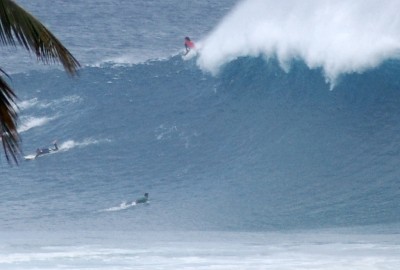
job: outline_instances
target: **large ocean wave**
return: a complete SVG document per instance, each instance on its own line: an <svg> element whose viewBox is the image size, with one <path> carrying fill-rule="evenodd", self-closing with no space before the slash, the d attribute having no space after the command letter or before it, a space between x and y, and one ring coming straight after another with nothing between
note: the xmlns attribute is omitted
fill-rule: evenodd
<svg viewBox="0 0 400 270"><path fill-rule="evenodd" d="M400 7L400 3L395 0L378 1L374 0L339 1L323 0L298 1L294 0L283 1L263 0L246 0L237 5L201 43L201 55L198 62L202 69L216 73L221 65L243 56L257 56L262 55L267 58L276 58L283 69L288 70L292 61L298 59L304 61L309 68L322 68L324 75L329 82L334 84L336 79L342 74L359 73L378 66L386 60L399 58L400 40L400 21L397 15L397 11Z"/></svg>
<svg viewBox="0 0 400 270"><path fill-rule="evenodd" d="M90 228L94 223L101 228L143 228L149 229L232 230L258 230L387 224L399 222L398 162L400 125L397 120L400 110L398 104L400 98L398 73L400 66L398 61L387 61L378 67L362 73L342 76L333 92L326 82L322 69L310 69L304 61L292 61L290 72L282 70L279 59L266 59L262 57L241 57L224 65L218 76L211 76L198 68L195 59L184 62L179 55L163 60L156 60L130 66L105 64L99 67L84 67L78 79L71 80L60 71L37 71L13 76L21 103L21 131L25 153L29 154L37 148L57 139L63 150L59 153L21 164L19 170L4 168L12 181L29 175L19 193L30 203L29 211L5 211L4 223L18 228L25 225L19 221L29 219L33 226ZM134 196L149 191L151 199L150 207L137 207L134 219L123 211L102 211L133 200ZM50 197L46 194L49 183L55 185ZM37 193L25 195L31 184Z"/></svg>
<svg viewBox="0 0 400 270"><path fill-rule="evenodd" d="M3 67L11 77L10 83L18 96L19 126L24 157L18 166L9 166L2 153L0 185L0 269L7 269L231 269L397 269L399 264L400 192L399 178L400 130L400 62L398 58L398 3L394 1L329 1L325 0L243 1L210 32L236 0L208 1L134 1L130 0L38 1L18 0L50 28L82 63L78 77L72 79L53 66L38 69L23 51L15 55L8 50L1 54ZM187 59L178 54L186 34L197 43L198 58ZM37 148L52 147L56 141L59 150L35 158ZM145 193L149 193L148 204L134 203Z"/></svg>

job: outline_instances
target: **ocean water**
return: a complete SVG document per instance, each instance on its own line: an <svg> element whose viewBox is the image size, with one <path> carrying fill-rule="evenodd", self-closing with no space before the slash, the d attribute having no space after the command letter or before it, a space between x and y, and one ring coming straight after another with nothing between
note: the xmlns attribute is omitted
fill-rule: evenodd
<svg viewBox="0 0 400 270"><path fill-rule="evenodd" d="M82 64L78 78L69 78L58 65L43 66L20 48L5 48L1 51L2 67L12 78L10 82L19 97L19 128L24 156L33 156L37 148L48 147L56 140L60 150L31 160L21 160L19 166L9 166L2 153L0 161L2 171L0 197L0 269L336 269L396 269L400 263L400 166L400 107L400 22L396 13L400 6L399 1L271 1L267 0L229 1L127 1L20 1L20 4L41 20L71 51ZM197 44L197 56L182 58L184 36L190 36ZM133 202L145 193L149 192L149 202L143 205Z"/></svg>

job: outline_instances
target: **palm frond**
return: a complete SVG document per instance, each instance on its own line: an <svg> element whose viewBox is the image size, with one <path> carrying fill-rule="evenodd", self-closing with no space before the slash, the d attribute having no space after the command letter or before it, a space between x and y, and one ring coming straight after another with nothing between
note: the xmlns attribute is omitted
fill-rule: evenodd
<svg viewBox="0 0 400 270"><path fill-rule="evenodd" d="M0 136L3 146L7 160L10 164L11 158L18 165L18 157L20 153L20 139L19 135L17 131L17 124L18 116L14 106L15 104L16 95L4 79L0 75ZM0 69L1 72L8 76L4 71Z"/></svg>
<svg viewBox="0 0 400 270"><path fill-rule="evenodd" d="M8 46L15 46L20 45L30 52L33 52L43 63L47 64L55 62L61 62L67 72L71 75L76 75L77 69L81 66L75 58L48 29L35 18L12 0L0 0L0 44ZM0 74L0 139L2 142L6 157L10 164L12 159L16 164L21 153L20 146L20 138L17 129L17 125L18 115L16 109L16 95ZM1 68L0 73L8 76Z"/></svg>
<svg viewBox="0 0 400 270"><path fill-rule="evenodd" d="M47 28L29 13L11 0L0 0L0 43L4 45L13 45L11 46L21 45L29 51L34 53L38 58L46 64L54 62L61 62L67 72L72 75L76 74L77 70L80 66L79 62L74 57L61 43Z"/></svg>

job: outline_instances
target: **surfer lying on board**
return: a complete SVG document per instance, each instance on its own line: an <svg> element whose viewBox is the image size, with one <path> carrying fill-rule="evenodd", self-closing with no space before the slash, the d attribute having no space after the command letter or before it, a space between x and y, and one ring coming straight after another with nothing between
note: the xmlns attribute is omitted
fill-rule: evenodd
<svg viewBox="0 0 400 270"><path fill-rule="evenodd" d="M185 41L184 43L186 51L184 54L185 55L187 55L190 51L190 50L195 48L195 45L193 41L191 41L189 37L185 37Z"/></svg>
<svg viewBox="0 0 400 270"><path fill-rule="evenodd" d="M42 149L38 148L36 151L36 155L35 158L41 155L50 153L51 152L58 151L59 149L57 145L57 144L56 140L53 144L54 146L54 148L40 148Z"/></svg>
<svg viewBox="0 0 400 270"><path fill-rule="evenodd" d="M146 203L148 200L148 193L146 193L145 192L144 197L142 197L136 200L135 201L136 204L142 203Z"/></svg>

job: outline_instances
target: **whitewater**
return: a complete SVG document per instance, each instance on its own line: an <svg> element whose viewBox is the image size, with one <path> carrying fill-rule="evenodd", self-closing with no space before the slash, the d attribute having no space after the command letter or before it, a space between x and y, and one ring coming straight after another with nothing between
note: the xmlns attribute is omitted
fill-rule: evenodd
<svg viewBox="0 0 400 270"><path fill-rule="evenodd" d="M397 269L400 264L400 193L399 174L400 108L399 75L400 21L396 13L400 6L399 1L313 1L225 0L214 3L207 1L141 1L137 0L31 1L16 1L38 18L54 33L82 64L78 78L71 78L57 65L43 66L21 48L1 48L2 68L10 74L10 83L18 95L19 125L24 156L33 158L37 148L50 147L56 141L60 150L27 161L22 158L18 166L8 166L4 154L0 155L1 178L0 203L0 269L329 269ZM196 44L196 58L182 58L184 36L190 36ZM147 203L135 203L147 191L150 197Z"/></svg>

